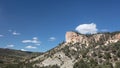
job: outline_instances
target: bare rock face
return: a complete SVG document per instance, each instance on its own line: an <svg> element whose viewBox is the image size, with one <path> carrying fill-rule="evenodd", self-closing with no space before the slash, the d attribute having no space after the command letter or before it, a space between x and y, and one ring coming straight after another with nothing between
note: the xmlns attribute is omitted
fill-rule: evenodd
<svg viewBox="0 0 120 68"><path fill-rule="evenodd" d="M117 39L119 40L120 38L120 33L118 34L117 34L112 38Z"/></svg>
<svg viewBox="0 0 120 68"><path fill-rule="evenodd" d="M68 32L66 32L66 42L68 43L73 42L71 43L75 42L73 43L80 42L78 43L89 45L89 44L103 42L105 44L109 43L113 43L119 41L120 39L120 33L117 33L113 35L111 34L103 33L99 34L85 35L74 32L70 31Z"/></svg>
<svg viewBox="0 0 120 68"><path fill-rule="evenodd" d="M66 32L66 42L77 41L75 40L76 36L75 38L76 35L78 37L76 33L72 32Z"/></svg>
<svg viewBox="0 0 120 68"><path fill-rule="evenodd" d="M67 32L66 35L66 42L80 42L85 43L87 41L87 37L83 35L80 35L74 32Z"/></svg>

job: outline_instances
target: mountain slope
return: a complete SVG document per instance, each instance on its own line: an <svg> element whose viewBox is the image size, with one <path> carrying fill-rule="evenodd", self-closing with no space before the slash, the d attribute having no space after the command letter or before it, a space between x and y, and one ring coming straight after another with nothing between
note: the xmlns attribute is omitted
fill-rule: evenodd
<svg viewBox="0 0 120 68"><path fill-rule="evenodd" d="M51 66L56 65L61 68L80 68L79 66L81 65L82 67L83 68L91 68L102 67L102 68L106 66L106 68L109 67L107 68L114 67L114 68L119 64L120 58L120 34L119 32L109 33L104 33L88 35L85 35L74 32L67 32L66 35L66 42L61 43L60 45L48 51L42 55L37 57L30 60L29 59L29 63L32 63L33 68L38 68L42 67L43 68L47 68L47 66ZM83 64L79 64L79 62L85 63ZM88 67L85 67L86 66Z"/></svg>
<svg viewBox="0 0 120 68"><path fill-rule="evenodd" d="M4 68L8 66L14 64L12 65L17 64L18 64L22 62L24 62L37 56L43 54L41 53L34 52L22 51L18 50L8 49L0 48L0 67Z"/></svg>

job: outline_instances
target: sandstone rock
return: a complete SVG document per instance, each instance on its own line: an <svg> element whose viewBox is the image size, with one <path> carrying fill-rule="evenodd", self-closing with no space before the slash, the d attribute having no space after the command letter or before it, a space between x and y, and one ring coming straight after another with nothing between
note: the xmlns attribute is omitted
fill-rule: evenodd
<svg viewBox="0 0 120 68"><path fill-rule="evenodd" d="M66 43L70 43L70 42L74 43L79 42L79 43L89 45L89 44L102 42L106 45L110 43L114 43L120 40L120 33L118 33L112 36L111 34L103 34L105 33L101 34L97 34L89 35L90 36L80 34L75 32L69 31L70 32L66 32Z"/></svg>

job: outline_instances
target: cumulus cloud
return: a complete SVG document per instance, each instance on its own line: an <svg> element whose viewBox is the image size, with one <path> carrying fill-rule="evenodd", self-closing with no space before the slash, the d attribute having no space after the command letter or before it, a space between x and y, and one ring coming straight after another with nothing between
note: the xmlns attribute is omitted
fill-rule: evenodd
<svg viewBox="0 0 120 68"><path fill-rule="evenodd" d="M49 41L55 41L57 39L55 37L51 37L50 36Z"/></svg>
<svg viewBox="0 0 120 68"><path fill-rule="evenodd" d="M0 37L4 37L4 35L0 35Z"/></svg>
<svg viewBox="0 0 120 68"><path fill-rule="evenodd" d="M36 49L38 47L33 46L29 46L31 45L27 46L24 48L32 49Z"/></svg>
<svg viewBox="0 0 120 68"><path fill-rule="evenodd" d="M17 32L10 29L11 30L7 30L11 33L12 33L12 35L16 36L21 34Z"/></svg>
<svg viewBox="0 0 120 68"><path fill-rule="evenodd" d="M7 44L6 48L11 48L15 46L12 44L8 45Z"/></svg>
<svg viewBox="0 0 120 68"><path fill-rule="evenodd" d="M22 43L32 43L36 45L40 44L41 43L38 39L37 37L33 37L32 40L23 40Z"/></svg>
<svg viewBox="0 0 120 68"><path fill-rule="evenodd" d="M23 40L22 43L31 43L33 41L29 40Z"/></svg>
<svg viewBox="0 0 120 68"><path fill-rule="evenodd" d="M26 51L28 50L22 49L20 50L22 51Z"/></svg>
<svg viewBox="0 0 120 68"><path fill-rule="evenodd" d="M37 37L33 37L33 40L38 40L38 38Z"/></svg>
<svg viewBox="0 0 120 68"><path fill-rule="evenodd" d="M13 31L12 34L15 35L20 35L20 33L18 33L15 31Z"/></svg>
<svg viewBox="0 0 120 68"><path fill-rule="evenodd" d="M82 34L93 34L97 33L98 29L96 28L96 24L92 23L88 24L81 24L75 28L75 30Z"/></svg>

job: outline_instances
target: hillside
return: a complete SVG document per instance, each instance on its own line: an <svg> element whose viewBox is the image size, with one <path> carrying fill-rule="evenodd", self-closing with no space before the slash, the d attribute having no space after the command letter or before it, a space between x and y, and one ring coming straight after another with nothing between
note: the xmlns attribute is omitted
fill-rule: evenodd
<svg viewBox="0 0 120 68"><path fill-rule="evenodd" d="M35 52L23 51L18 50L8 49L0 48L0 66L1 68L5 68L13 65L13 66L17 64L21 63L33 58L42 54L42 53Z"/></svg>
<svg viewBox="0 0 120 68"><path fill-rule="evenodd" d="M48 51L42 55L32 59L29 62L33 64L32 67L35 68L51 68L49 67L54 68L51 66L54 66L56 68L87 68L115 68L119 67L120 62L120 34L119 32L107 33L90 34L85 35L74 32L67 32L66 35L66 41L60 44L56 47Z"/></svg>

